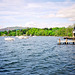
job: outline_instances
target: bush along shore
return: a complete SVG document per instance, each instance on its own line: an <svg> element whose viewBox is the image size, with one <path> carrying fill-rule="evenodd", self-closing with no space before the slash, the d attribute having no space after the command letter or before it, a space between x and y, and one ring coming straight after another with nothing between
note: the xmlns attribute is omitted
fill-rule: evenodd
<svg viewBox="0 0 75 75"><path fill-rule="evenodd" d="M0 30L0 36L20 36L21 35L28 36L32 35L30 36L67 36L71 37L72 35L73 27L66 27L68 28L63 27L59 28L60 27L57 27L53 28L42 28L44 29L38 28L30 28L24 29L18 30L20 29L16 30L12 30L6 31L1 32Z"/></svg>

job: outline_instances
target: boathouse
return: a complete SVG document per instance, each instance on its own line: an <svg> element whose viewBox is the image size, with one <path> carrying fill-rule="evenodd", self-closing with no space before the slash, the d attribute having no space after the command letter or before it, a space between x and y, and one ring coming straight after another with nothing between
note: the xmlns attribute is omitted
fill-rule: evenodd
<svg viewBox="0 0 75 75"><path fill-rule="evenodd" d="M74 25L73 33L73 37L75 37L75 27Z"/></svg>

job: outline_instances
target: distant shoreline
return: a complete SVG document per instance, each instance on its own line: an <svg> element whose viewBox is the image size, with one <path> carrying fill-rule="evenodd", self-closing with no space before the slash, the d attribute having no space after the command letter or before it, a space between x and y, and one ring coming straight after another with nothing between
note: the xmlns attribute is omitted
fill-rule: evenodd
<svg viewBox="0 0 75 75"><path fill-rule="evenodd" d="M63 27L61 28L56 27L54 28L46 28L42 29L38 28L30 28L18 30L14 30L4 31L0 32L0 36L22 36L20 35L25 36L60 36L64 37L67 36L72 37L72 34L73 28L68 27L68 28Z"/></svg>

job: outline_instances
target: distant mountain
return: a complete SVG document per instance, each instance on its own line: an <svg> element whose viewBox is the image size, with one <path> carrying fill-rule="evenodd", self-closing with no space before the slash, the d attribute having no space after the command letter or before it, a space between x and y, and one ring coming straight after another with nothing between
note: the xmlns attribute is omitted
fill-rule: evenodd
<svg viewBox="0 0 75 75"><path fill-rule="evenodd" d="M4 31L15 30L22 29L26 29L28 27L19 27L15 26L17 27L9 27L0 29L0 31Z"/></svg>

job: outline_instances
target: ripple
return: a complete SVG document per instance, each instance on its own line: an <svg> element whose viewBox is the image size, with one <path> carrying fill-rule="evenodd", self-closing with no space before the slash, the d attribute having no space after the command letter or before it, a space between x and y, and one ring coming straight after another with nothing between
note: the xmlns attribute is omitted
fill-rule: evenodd
<svg viewBox="0 0 75 75"><path fill-rule="evenodd" d="M20 63L17 61L12 61L14 62L5 63L4 66L14 65L15 64Z"/></svg>
<svg viewBox="0 0 75 75"><path fill-rule="evenodd" d="M0 70L0 72L11 72L9 70L3 69L4 70Z"/></svg>
<svg viewBox="0 0 75 75"><path fill-rule="evenodd" d="M4 69L6 68L0 67L0 69Z"/></svg>
<svg viewBox="0 0 75 75"><path fill-rule="evenodd" d="M70 74L71 75L75 73L75 57L74 59L75 53L75 46L73 45L57 45L56 40L60 37L56 37L38 36L40 37L33 38L29 37L31 38L27 40L25 39L20 40L16 38L16 40L12 42L9 42L2 39L5 39L1 37L0 36L0 40L1 40L3 41L0 41L0 72L1 75L6 75L4 74L9 75L66 75ZM62 38L61 36L60 38Z"/></svg>
<svg viewBox="0 0 75 75"><path fill-rule="evenodd" d="M26 49L30 51L31 50L33 49Z"/></svg>

